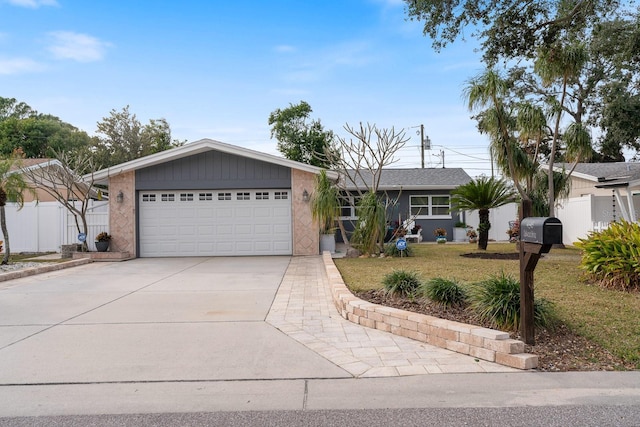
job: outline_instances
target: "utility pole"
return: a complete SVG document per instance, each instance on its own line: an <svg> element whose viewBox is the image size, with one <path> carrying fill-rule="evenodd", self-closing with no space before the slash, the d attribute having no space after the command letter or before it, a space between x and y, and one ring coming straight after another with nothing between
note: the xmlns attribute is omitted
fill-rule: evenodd
<svg viewBox="0 0 640 427"><path fill-rule="evenodd" d="M424 126L422 123L420 126L421 150L421 168L425 169L424 168L425 166L424 153L425 148L424 143Z"/></svg>

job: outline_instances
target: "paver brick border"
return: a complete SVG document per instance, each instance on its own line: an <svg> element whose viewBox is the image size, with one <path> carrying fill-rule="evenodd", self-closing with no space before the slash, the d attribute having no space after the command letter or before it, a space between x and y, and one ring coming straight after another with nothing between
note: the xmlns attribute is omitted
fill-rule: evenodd
<svg viewBox="0 0 640 427"><path fill-rule="evenodd" d="M26 277L38 274L61 270L67 268L73 267L90 263L92 259L79 259L63 262L59 262L51 264L23 269L15 271L11 271L0 274L0 282Z"/></svg>
<svg viewBox="0 0 640 427"><path fill-rule="evenodd" d="M364 326L389 332L480 359L523 370L535 369L538 364L538 356L524 352L524 342L512 339L507 332L457 322L371 303L360 299L353 295L344 282L329 252L325 251L322 256L334 303L338 311L345 319Z"/></svg>

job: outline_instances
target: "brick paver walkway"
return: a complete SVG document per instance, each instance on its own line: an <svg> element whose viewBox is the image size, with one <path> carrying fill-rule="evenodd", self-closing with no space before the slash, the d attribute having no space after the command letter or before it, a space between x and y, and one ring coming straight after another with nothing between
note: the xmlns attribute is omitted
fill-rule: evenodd
<svg viewBox="0 0 640 427"><path fill-rule="evenodd" d="M267 317L265 321L281 331L357 377L379 377L447 373L506 372L521 372L516 369L477 359L386 332L368 328L351 323L340 316L332 301L327 278L321 256L311 256L309 257L293 257Z"/></svg>

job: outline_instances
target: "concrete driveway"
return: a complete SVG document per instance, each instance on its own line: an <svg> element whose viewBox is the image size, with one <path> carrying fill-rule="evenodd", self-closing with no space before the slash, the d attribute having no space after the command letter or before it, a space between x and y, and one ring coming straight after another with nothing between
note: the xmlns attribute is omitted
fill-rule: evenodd
<svg viewBox="0 0 640 427"><path fill-rule="evenodd" d="M264 321L290 261L289 257L191 258L138 259L122 263L96 263L51 273L0 283L0 385L186 381L315 378L349 378L350 374L271 326Z"/></svg>

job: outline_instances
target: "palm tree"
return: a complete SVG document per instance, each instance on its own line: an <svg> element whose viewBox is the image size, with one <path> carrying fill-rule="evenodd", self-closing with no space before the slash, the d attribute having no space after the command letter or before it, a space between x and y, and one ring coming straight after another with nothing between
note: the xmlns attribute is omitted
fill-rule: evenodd
<svg viewBox="0 0 640 427"><path fill-rule="evenodd" d="M555 45L541 51L534 65L534 69L541 78L544 86L549 86L555 83L560 83L560 101L553 99L552 109L555 116L555 123L548 165L548 192L550 216L554 216L555 202L555 195L553 171L554 162L560 136L560 126L568 93L568 87L571 83L575 82L587 59L587 53L584 45L580 43L566 45ZM584 135L579 135L580 140L584 141Z"/></svg>
<svg viewBox="0 0 640 427"><path fill-rule="evenodd" d="M16 165L19 170L20 163L18 159L10 159L0 160L0 228L4 237L5 252L1 264L4 265L8 264L10 256L10 241L6 223L6 217L5 206L8 201L17 203L20 210L24 205L24 193L28 191L35 195L35 190L29 187L22 175L16 172Z"/></svg>
<svg viewBox="0 0 640 427"><path fill-rule="evenodd" d="M468 110L481 112L478 116L480 131L489 135L491 139L492 150L499 160L499 164L508 177L512 179L517 190L521 197L528 200L529 196L520 183L519 178L521 174L517 160L520 149L515 137L516 119L511 113L509 106L504 102L509 93L509 84L496 70L488 69L483 73L470 80L464 90L464 96L468 102Z"/></svg>
<svg viewBox="0 0 640 427"><path fill-rule="evenodd" d="M478 246L479 249L486 250L488 242L488 232L491 226L489 219L489 215L490 209L499 207L514 201L517 195L513 188L504 181L500 179L484 177L480 177L473 181L461 186L452 191L452 206L457 210L478 210L479 214L479 224L478 229L479 233Z"/></svg>

